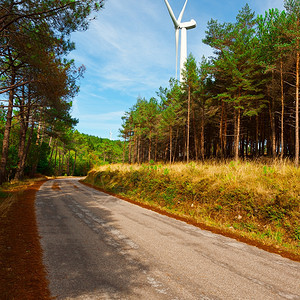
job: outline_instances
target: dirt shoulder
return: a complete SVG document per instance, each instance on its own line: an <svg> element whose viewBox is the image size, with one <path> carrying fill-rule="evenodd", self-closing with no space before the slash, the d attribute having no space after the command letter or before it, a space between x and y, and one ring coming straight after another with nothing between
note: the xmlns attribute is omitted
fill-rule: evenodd
<svg viewBox="0 0 300 300"><path fill-rule="evenodd" d="M46 276L46 271L42 261L42 250L38 233L35 211L35 196L37 191L44 181L38 181L23 191L14 191L10 199L11 203L3 215L1 213L0 226L0 291L1 299L38 299L42 300L51 299Z"/></svg>

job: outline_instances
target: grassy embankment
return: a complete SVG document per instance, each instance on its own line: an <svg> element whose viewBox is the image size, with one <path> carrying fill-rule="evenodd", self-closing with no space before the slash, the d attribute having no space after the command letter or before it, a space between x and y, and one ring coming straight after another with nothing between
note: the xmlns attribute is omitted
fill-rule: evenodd
<svg viewBox="0 0 300 300"><path fill-rule="evenodd" d="M109 192L178 216L192 222L196 223L205 228L214 228L220 232L252 242L265 248L270 247L278 253L287 251L296 257L300 258L300 170L288 162L265 165L261 163L243 162L232 162L226 163L206 162L202 164L148 165L108 165L95 168L89 172L85 182Z"/></svg>

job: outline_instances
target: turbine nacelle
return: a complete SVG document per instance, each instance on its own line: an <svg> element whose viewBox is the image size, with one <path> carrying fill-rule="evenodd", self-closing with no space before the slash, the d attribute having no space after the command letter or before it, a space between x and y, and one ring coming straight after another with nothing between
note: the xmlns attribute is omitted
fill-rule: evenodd
<svg viewBox="0 0 300 300"><path fill-rule="evenodd" d="M196 28L197 24L195 20L194 19L190 19L192 20L188 22L184 22L179 24L180 28L180 29L185 28L188 30L191 29Z"/></svg>

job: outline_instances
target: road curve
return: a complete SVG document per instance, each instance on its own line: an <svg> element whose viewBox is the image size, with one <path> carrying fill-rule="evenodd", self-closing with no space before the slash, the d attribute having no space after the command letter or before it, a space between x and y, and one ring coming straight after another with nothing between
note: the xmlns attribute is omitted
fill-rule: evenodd
<svg viewBox="0 0 300 300"><path fill-rule="evenodd" d="M36 206L38 226L44 255L44 263L47 267L51 294L59 299L196 299L208 300L213 299L249 299L253 300L300 299L300 264L226 237L202 230L182 222L140 207L90 188L79 183L77 179L67 178L47 181L37 193Z"/></svg>

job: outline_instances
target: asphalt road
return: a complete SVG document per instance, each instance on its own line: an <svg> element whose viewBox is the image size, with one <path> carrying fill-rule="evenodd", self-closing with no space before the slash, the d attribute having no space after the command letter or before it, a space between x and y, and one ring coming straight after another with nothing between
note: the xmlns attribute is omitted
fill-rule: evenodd
<svg viewBox="0 0 300 300"><path fill-rule="evenodd" d="M300 299L300 264L226 237L209 232L129 203L80 184L77 179L62 179L47 181L37 194L36 206L38 223L44 255L44 262L49 274L51 294L59 299L200 299L206 300L215 299L249 299L253 300Z"/></svg>

